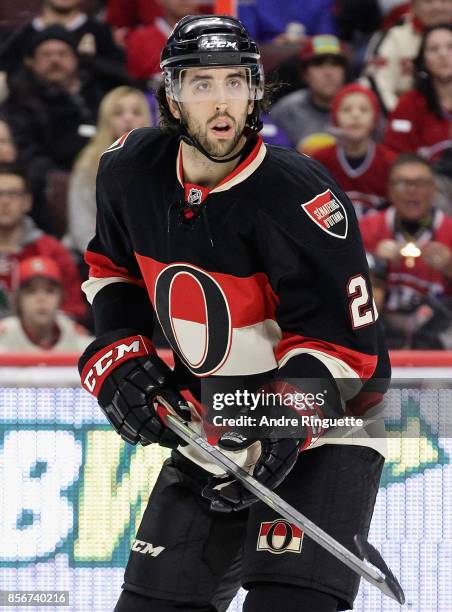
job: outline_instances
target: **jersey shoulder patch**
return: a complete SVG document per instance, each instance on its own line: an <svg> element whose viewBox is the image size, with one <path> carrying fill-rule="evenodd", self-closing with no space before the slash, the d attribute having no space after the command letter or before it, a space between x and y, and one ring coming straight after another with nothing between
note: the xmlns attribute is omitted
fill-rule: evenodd
<svg viewBox="0 0 452 612"><path fill-rule="evenodd" d="M328 171L319 163L308 156L291 151L284 151L271 146L271 156L265 168L262 191L268 195L261 200L260 208L288 233L295 234L306 243L329 249L343 248L346 243L353 242L360 236L353 205Z"/></svg>
<svg viewBox="0 0 452 612"><path fill-rule="evenodd" d="M328 188L307 202L302 204L301 207L311 220L321 229L328 234L337 238L343 239L347 238L349 222L347 212L344 206L337 196Z"/></svg>

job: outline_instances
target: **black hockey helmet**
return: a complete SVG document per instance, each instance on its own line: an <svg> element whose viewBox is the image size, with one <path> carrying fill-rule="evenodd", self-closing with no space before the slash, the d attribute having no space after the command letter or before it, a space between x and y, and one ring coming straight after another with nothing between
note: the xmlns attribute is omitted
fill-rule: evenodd
<svg viewBox="0 0 452 612"><path fill-rule="evenodd" d="M181 71L186 68L205 67L239 66L248 68L250 77L250 99L258 100L263 98L264 90L264 73L258 48L256 44L250 37L246 29L237 18L226 15L201 15L193 16L189 15L181 19L174 28L161 54L160 68L164 74L166 94L173 99L178 100L176 88Z"/></svg>

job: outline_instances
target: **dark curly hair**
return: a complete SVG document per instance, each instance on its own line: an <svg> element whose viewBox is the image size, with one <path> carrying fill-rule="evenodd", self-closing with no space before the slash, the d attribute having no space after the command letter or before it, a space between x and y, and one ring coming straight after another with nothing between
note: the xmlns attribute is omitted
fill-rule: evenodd
<svg viewBox="0 0 452 612"><path fill-rule="evenodd" d="M255 126L261 113L268 113L274 97L283 84L277 81L273 81L264 84L264 95L262 99L255 101L255 106L253 112L248 116L246 125L251 128ZM180 122L171 113L166 96L164 80L162 81L157 89L156 96L159 108L160 120L160 126L163 130L175 133L179 132L180 128Z"/></svg>
<svg viewBox="0 0 452 612"><path fill-rule="evenodd" d="M445 29L452 33L452 24L437 24L426 29L423 34L419 52L414 62L415 70L415 88L426 98L428 109L439 117L443 118L444 114L435 88L432 76L425 64L425 51L427 42L429 37L432 32Z"/></svg>

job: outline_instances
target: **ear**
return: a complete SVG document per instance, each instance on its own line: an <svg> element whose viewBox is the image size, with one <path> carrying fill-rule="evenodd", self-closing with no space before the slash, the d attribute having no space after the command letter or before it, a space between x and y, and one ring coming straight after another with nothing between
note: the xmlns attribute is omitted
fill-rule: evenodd
<svg viewBox="0 0 452 612"><path fill-rule="evenodd" d="M248 109L247 114L250 115L251 115L254 109L256 102L255 100L250 100L248 104Z"/></svg>
<svg viewBox="0 0 452 612"><path fill-rule="evenodd" d="M179 108L175 101L168 96L166 96L166 97L171 114L177 119L180 119L181 117Z"/></svg>

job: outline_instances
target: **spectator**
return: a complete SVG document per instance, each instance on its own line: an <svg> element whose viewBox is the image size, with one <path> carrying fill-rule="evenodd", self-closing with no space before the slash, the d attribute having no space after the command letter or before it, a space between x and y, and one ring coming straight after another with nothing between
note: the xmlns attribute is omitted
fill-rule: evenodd
<svg viewBox="0 0 452 612"><path fill-rule="evenodd" d="M333 17L334 0L289 0L275 4L274 0L256 0L252 3L238 3L238 16L248 31L250 36L258 42L275 42L279 44L285 44L294 42L294 31L298 33L296 40L301 39L300 35L314 36L320 34L335 34L336 30Z"/></svg>
<svg viewBox="0 0 452 612"><path fill-rule="evenodd" d="M424 34L420 51L417 59L416 88L408 92L401 97L395 110L391 115L384 141L387 146L398 152L417 152L429 159L437 159L452 147L452 25L439 25L428 29Z"/></svg>
<svg viewBox="0 0 452 612"><path fill-rule="evenodd" d="M36 35L30 42L28 66L21 74L17 74L14 82L11 87L11 94L5 109L10 121L19 151L19 159L33 188L37 208L34 212L41 226L52 227L45 215L45 191L48 173L53 170L60 171L70 171L76 156L93 134L97 109L102 95L95 83L83 81L79 68L78 58L72 39L65 29L60 26L52 26Z"/></svg>
<svg viewBox="0 0 452 612"><path fill-rule="evenodd" d="M82 69L95 79L104 92L127 81L123 52L114 43L110 29L108 25L93 17L88 16L82 9L83 0L44 0L41 11L35 18L10 38L10 42L3 49L0 55L0 69L7 70L10 75L19 70L36 35L51 26L58 25L66 30L72 38L79 54Z"/></svg>
<svg viewBox="0 0 452 612"><path fill-rule="evenodd" d="M332 120L338 131L338 142L314 153L313 157L319 161L329 170L340 186L347 194L353 203L358 217L383 208L387 206L387 185L390 165L396 155L381 144L376 144L372 137L378 122L380 111L378 100L372 91L355 83L344 86L336 95L332 104Z"/></svg>
<svg viewBox="0 0 452 612"><path fill-rule="evenodd" d="M69 252L61 245L59 241L41 231L27 214L31 207L31 197L25 178L15 168L1 167L0 172L0 288L2 294L2 315L7 314L11 306L10 301L10 296L17 286L17 270L19 262L31 256L41 256L50 257L59 267L63 274L64 297L62 308L67 314L79 320L83 320L86 309L81 297L80 284L80 278L75 264Z"/></svg>
<svg viewBox="0 0 452 612"><path fill-rule="evenodd" d="M149 106L145 96L141 91L126 86L122 86L111 91L105 96L100 106L99 113L98 127L95 136L81 153L75 165L70 184L68 201L69 205L69 230L72 246L81 253L85 251L88 242L94 233L96 214L95 187L96 176L99 160L103 152L117 139L123 134L134 128L151 126Z"/></svg>
<svg viewBox="0 0 452 612"><path fill-rule="evenodd" d="M386 113L393 111L397 105L398 97L413 87L413 60L417 56L421 42L422 32L426 28L443 23L452 23L452 0L412 0L412 12L403 23L392 27L382 34L376 37L369 47L366 74L372 86L376 91Z"/></svg>
<svg viewBox="0 0 452 612"><path fill-rule="evenodd" d="M415 154L403 154L392 163L389 180L389 194L392 205L389 209L364 218L360 224L365 247L368 252L385 263L385 286L386 294L383 314L387 329L388 344L392 348L440 348L439 334L447 324L445 302L451 296L452 260L452 218L432 206L435 190L433 173L428 161Z"/></svg>
<svg viewBox="0 0 452 612"><path fill-rule="evenodd" d="M300 52L301 68L304 80L309 88L298 90L280 99L274 106L271 113L274 121L278 126L284 129L294 145L302 152L310 154L317 148L334 142L334 138L328 131L330 121L329 116L332 101L335 95L344 84L346 78L347 58L339 40L333 36L324 36L315 36L307 41Z"/></svg>
<svg viewBox="0 0 452 612"><path fill-rule="evenodd" d="M173 27L181 18L188 14L199 14L201 3L193 0L159 0L163 8L163 15L155 19L153 25L144 26L131 30L127 35L125 39L128 71L131 76L137 79L148 79L160 73L160 54Z"/></svg>
<svg viewBox="0 0 452 612"><path fill-rule="evenodd" d="M15 164L17 160L17 148L13 138L12 132L8 122L6 118L0 115L0 165L7 164Z"/></svg>
<svg viewBox="0 0 452 612"><path fill-rule="evenodd" d="M63 294L62 273L55 262L47 257L32 257L24 260L20 263L18 271L18 287L14 298L16 315L7 317L0 321L0 352L34 352L42 350L52 350L52 352L74 352L81 353L92 340L85 329L59 310Z"/></svg>

